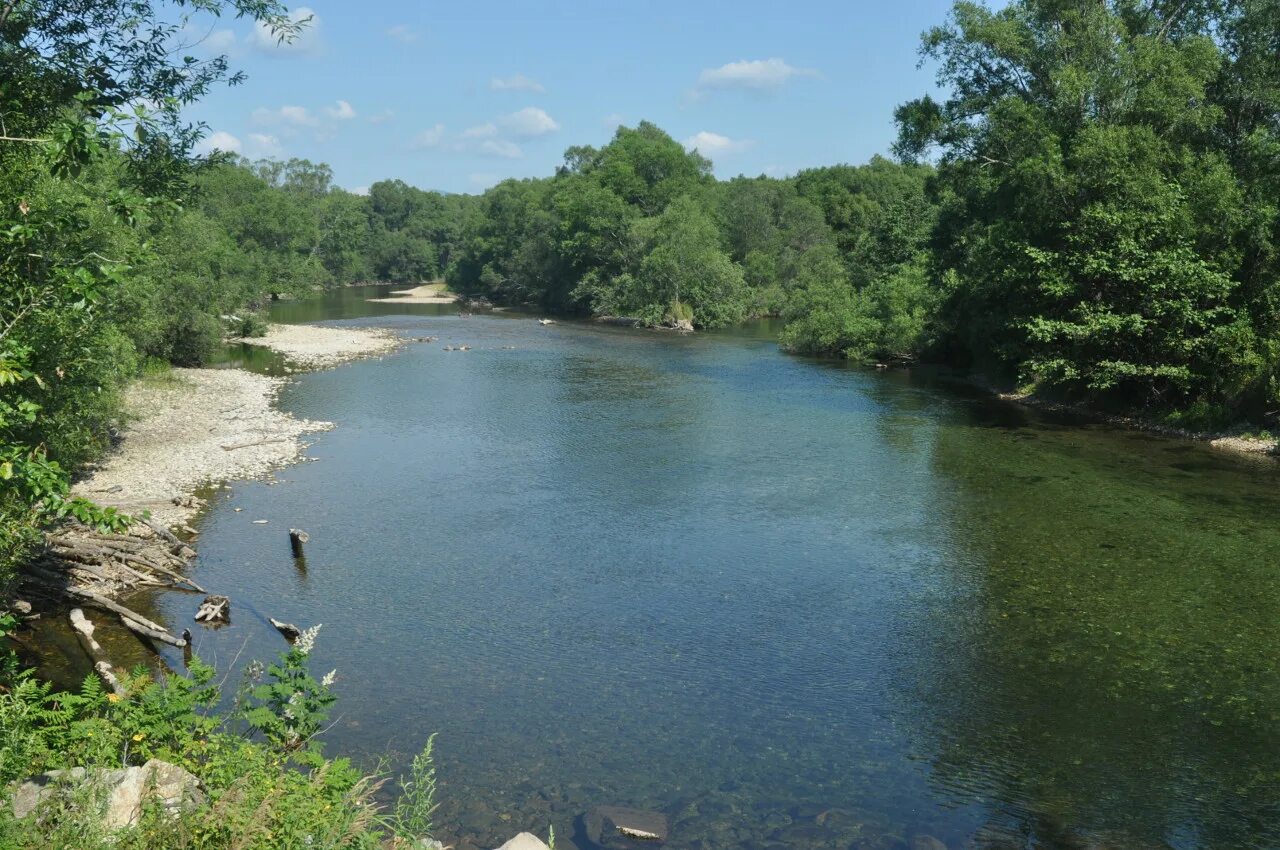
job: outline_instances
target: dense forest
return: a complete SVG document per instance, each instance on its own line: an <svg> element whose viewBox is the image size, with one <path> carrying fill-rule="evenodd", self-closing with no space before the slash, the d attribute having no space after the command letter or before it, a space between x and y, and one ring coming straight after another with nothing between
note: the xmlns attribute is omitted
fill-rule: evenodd
<svg viewBox="0 0 1280 850"><path fill-rule="evenodd" d="M76 7L23 2L3 19L4 140L0 140L0 177L6 198L0 303L0 526L11 567L42 516L92 508L61 499L68 471L103 451L117 417L118 390L149 361L198 365L229 335L254 334L267 299L356 282L445 280L459 293L561 313L632 318L642 324L714 327L761 316L783 317L782 345L790 351L873 362L937 361L967 368L1007 386L1203 429L1267 422L1280 401L1280 287L1280 1L1160 3L1016 2L996 12L966 1L924 38L923 56L936 65L946 99L920 98L897 109L896 159L805 170L791 177L714 179L709 161L649 123L621 128L604 147L571 146L553 176L503 182L478 197L427 192L396 180L377 182L361 197L337 188L324 164L190 156L201 128L183 123L181 110L219 81L239 82L224 59L192 60L182 76L153 48L174 30L109 29L116 6L88 1ZM228 8L242 14L279 14L275 4L241 1ZM86 19L100 42L79 37Z"/></svg>
<svg viewBox="0 0 1280 850"><path fill-rule="evenodd" d="M998 10L958 1L947 21L923 35L923 53L944 91L900 106L894 158L805 170L789 177L714 179L711 162L650 123L620 128L603 147L570 147L554 175L500 183L480 196L443 195L387 179L360 196L335 187L329 167L303 160L254 162L192 153L205 128L187 122L183 111L218 84L242 82L225 57L199 58L174 49L189 15L247 16L288 40L300 26L276 0L199 0L193 3L20 0L0 4L0 596L49 526L70 515L101 529L124 527L130 519L68 495L70 476L110 446L124 387L149 367L203 364L228 337L258 334L267 301L365 281L445 281L458 293L562 314L629 318L645 326L717 327L767 315L785 320L780 342L787 351L874 363L938 362L969 369L1007 387L1201 429L1267 424L1280 408L1280 0L1017 0ZM132 729L101 693L58 699L0 663L0 726L21 732L28 749L0 749L0 783L29 769L101 757L67 729ZM203 763L191 747L210 741L202 685L138 684L134 718L145 736L164 706L175 707L166 755L217 768L229 782L239 769L319 823L308 782L276 771L282 762L225 740ZM347 765L332 766L322 795L364 830L351 801L368 791ZM302 656L280 674L302 678Z"/></svg>

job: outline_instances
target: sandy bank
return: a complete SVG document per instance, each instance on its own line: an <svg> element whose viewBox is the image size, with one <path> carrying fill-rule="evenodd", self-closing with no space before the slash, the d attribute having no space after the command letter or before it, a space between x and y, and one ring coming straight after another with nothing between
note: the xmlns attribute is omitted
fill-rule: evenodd
<svg viewBox="0 0 1280 850"><path fill-rule="evenodd" d="M127 393L126 406L133 419L126 428L120 446L100 463L90 476L75 485L74 493L133 514L149 509L154 520L167 525L185 524L200 506L190 495L203 485L229 479L257 477L299 458L303 448L300 436L332 427L330 423L300 420L275 408L273 400L285 381L234 369L173 369L169 377L139 381Z"/></svg>
<svg viewBox="0 0 1280 850"><path fill-rule="evenodd" d="M405 290L394 291L391 297L366 299L372 302L410 304L445 304L452 303L457 300L457 295L444 291L444 285L439 283L428 284Z"/></svg>
<svg viewBox="0 0 1280 850"><path fill-rule="evenodd" d="M388 353L400 347L402 341L389 331L380 329L356 328L338 328L309 325L287 325L271 324L265 336L239 339L235 341L269 348L281 354L297 366L308 369L330 368L348 360L366 356L375 356Z"/></svg>

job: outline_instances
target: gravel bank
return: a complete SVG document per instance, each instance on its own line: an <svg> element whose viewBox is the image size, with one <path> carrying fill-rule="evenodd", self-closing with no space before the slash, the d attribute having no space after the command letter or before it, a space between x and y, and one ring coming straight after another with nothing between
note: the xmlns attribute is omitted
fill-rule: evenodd
<svg viewBox="0 0 1280 850"><path fill-rule="evenodd" d="M393 291L392 297L366 299L371 302L411 304L445 304L452 303L458 300L456 295L445 291L442 284L428 284L410 289Z"/></svg>
<svg viewBox="0 0 1280 850"><path fill-rule="evenodd" d="M126 405L133 419L126 428L120 446L73 488L76 494L133 514L149 509L154 520L169 526L186 524L201 505L191 494L203 485L231 479L257 477L299 458L304 447L301 438L306 433L331 429L331 423L300 420L275 408L274 399L284 381L235 369L173 369L169 377L140 381L128 390Z"/></svg>
<svg viewBox="0 0 1280 850"><path fill-rule="evenodd" d="M351 359L386 354L400 347L402 341L390 331L381 329L324 327L312 325L287 325L271 324L263 337L242 338L235 341L269 348L281 354L296 366L308 369L320 369L329 368Z"/></svg>

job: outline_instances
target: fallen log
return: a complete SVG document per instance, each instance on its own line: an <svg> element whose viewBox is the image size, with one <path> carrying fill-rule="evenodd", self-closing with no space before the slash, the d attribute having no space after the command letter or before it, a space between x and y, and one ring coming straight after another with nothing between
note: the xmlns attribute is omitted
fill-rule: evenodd
<svg viewBox="0 0 1280 850"><path fill-rule="evenodd" d="M52 575L64 575L70 571L78 571L94 577L104 582L117 581L94 563L85 563L73 560L68 560L60 562L51 562L46 560L41 563L45 566L51 568L46 571ZM133 583L121 578L118 583L128 586Z"/></svg>
<svg viewBox="0 0 1280 850"><path fill-rule="evenodd" d="M180 639L174 637L162 626L140 614L101 595L83 588L73 587L67 587L64 592L80 598L96 606L117 614L149 629L167 635L170 641L179 641Z"/></svg>
<svg viewBox="0 0 1280 850"><path fill-rule="evenodd" d="M162 629L158 630L149 627L126 616L121 615L120 619L125 626L139 635L166 643L179 648L186 647L188 642L185 638L179 638Z"/></svg>
<svg viewBox="0 0 1280 850"><path fill-rule="evenodd" d="M301 634L301 630L295 625L277 620L273 618L268 618L270 623L274 627L292 644Z"/></svg>
<svg viewBox="0 0 1280 850"><path fill-rule="evenodd" d="M85 617L82 609L76 608L70 612L70 621L80 643L93 662L95 670L112 692L118 696L124 696L126 692L104 650L94 637L95 625Z"/></svg>
<svg viewBox="0 0 1280 850"><path fill-rule="evenodd" d="M175 586L179 584L184 584L188 586L187 588L178 587L177 589L189 589L196 592L207 593L205 589L192 580L168 568L157 565L152 562L139 559L132 563L138 563L147 569L165 576L172 580Z"/></svg>
<svg viewBox="0 0 1280 850"><path fill-rule="evenodd" d="M146 518L141 521L163 539L176 546L184 546L185 544L175 535L168 529L153 520Z"/></svg>
<svg viewBox="0 0 1280 850"><path fill-rule="evenodd" d="M269 438L251 442L229 445L220 446L225 451L229 451L269 444L285 442L289 442L291 438L285 438Z"/></svg>

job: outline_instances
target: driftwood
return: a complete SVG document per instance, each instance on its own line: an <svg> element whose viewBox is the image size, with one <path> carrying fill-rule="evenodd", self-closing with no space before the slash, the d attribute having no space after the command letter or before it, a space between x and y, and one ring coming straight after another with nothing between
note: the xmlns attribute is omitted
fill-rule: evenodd
<svg viewBox="0 0 1280 850"><path fill-rule="evenodd" d="M83 588L73 587L68 587L67 592L72 595L83 599L96 606L133 620L138 623L158 631L165 631L164 627L136 612L95 592Z"/></svg>
<svg viewBox="0 0 1280 850"><path fill-rule="evenodd" d="M261 440L237 444L220 446L225 451L232 451L240 449L275 443L289 442L291 438L268 438Z"/></svg>
<svg viewBox="0 0 1280 850"><path fill-rule="evenodd" d="M301 634L301 630L295 625L277 620L273 618L268 618L270 623L274 627L292 644Z"/></svg>
<svg viewBox="0 0 1280 850"><path fill-rule="evenodd" d="M124 696L126 692L104 650L94 637L95 625L85 617L81 609L77 608L70 611L70 621L82 646L94 664L94 669L115 695Z"/></svg>
<svg viewBox="0 0 1280 850"><path fill-rule="evenodd" d="M230 600L227 596L210 595L205 598L195 615L195 621L208 623L217 622L227 622L229 618L229 610Z"/></svg>
<svg viewBox="0 0 1280 850"><path fill-rule="evenodd" d="M132 631L144 637L166 643L179 648L187 646L187 639L175 637L167 631L155 629L122 615L121 620L124 625Z"/></svg>
<svg viewBox="0 0 1280 850"><path fill-rule="evenodd" d="M290 528L289 535L291 547L294 557L304 557L304 552L303 546L309 541L309 536L307 532L301 529Z"/></svg>
<svg viewBox="0 0 1280 850"><path fill-rule="evenodd" d="M180 589L206 592L201 586L177 572L196 552L166 530L167 538L161 537L158 530L154 539L99 533L75 524L48 535L44 564L59 573L76 570L97 580L89 584L108 594L133 585L170 585ZM178 542L170 544L168 537Z"/></svg>
<svg viewBox="0 0 1280 850"><path fill-rule="evenodd" d="M176 546L181 546L186 545L168 529L153 520L146 518L141 521L163 539Z"/></svg>

